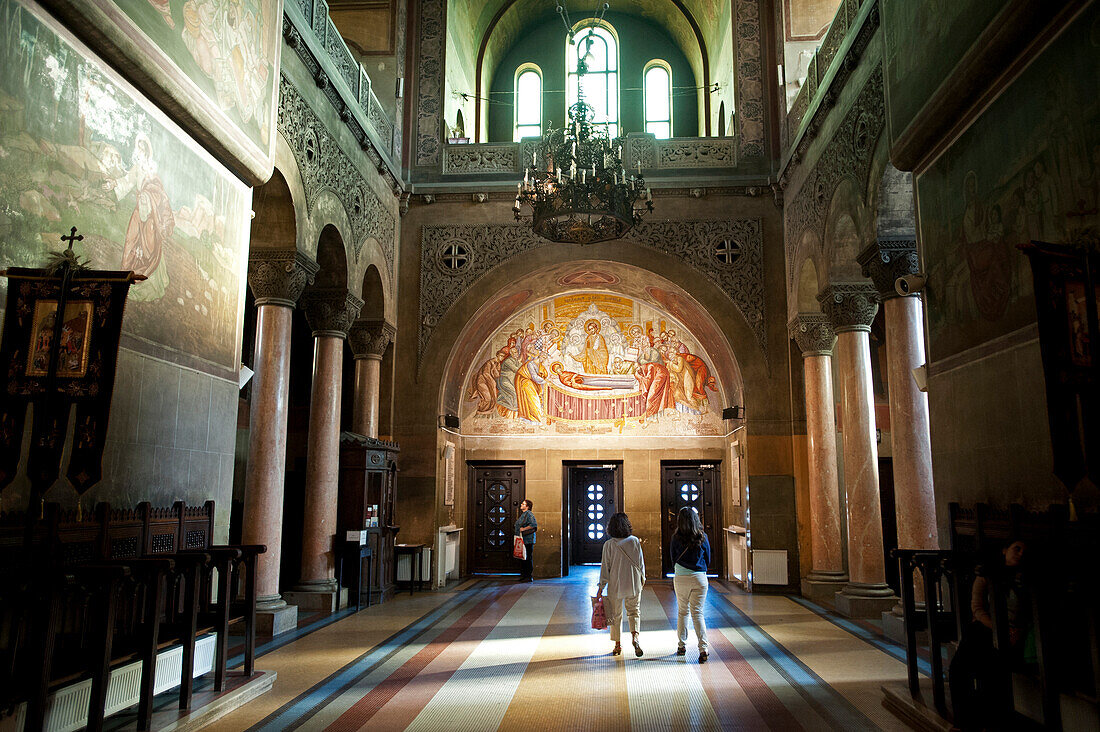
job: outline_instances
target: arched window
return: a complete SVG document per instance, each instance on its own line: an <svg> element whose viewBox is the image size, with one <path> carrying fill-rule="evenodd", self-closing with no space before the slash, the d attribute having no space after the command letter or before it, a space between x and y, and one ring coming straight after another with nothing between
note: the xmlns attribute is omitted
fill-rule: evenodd
<svg viewBox="0 0 1100 732"><path fill-rule="evenodd" d="M654 134L657 139L666 139L672 137L671 73L670 68L666 62L654 59L646 65L644 73L644 90L645 132Z"/></svg>
<svg viewBox="0 0 1100 732"><path fill-rule="evenodd" d="M542 133L542 77L539 68L533 64L524 64L517 69L515 80L514 109L514 141L518 142L525 137L540 137Z"/></svg>
<svg viewBox="0 0 1100 732"><path fill-rule="evenodd" d="M592 20L586 20L574 26L575 33L573 45L567 45L566 53L567 73L567 108L578 100L578 83L577 68L579 59L586 59L587 71L583 79L583 99L595 109L595 122L608 124L608 135L613 138L618 136L619 106L618 101L618 48L616 36L610 25L603 23L591 26Z"/></svg>

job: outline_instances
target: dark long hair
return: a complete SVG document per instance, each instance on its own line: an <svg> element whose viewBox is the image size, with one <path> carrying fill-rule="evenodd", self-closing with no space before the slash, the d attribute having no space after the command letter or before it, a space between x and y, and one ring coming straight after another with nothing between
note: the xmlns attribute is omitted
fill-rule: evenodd
<svg viewBox="0 0 1100 732"><path fill-rule="evenodd" d="M613 538L621 539L626 538L632 535L632 526L626 514L619 512L612 515L609 519L607 527L608 534Z"/></svg>
<svg viewBox="0 0 1100 732"><path fill-rule="evenodd" d="M675 535L682 543L697 546L701 544L705 535L702 524L697 511L690 507L686 506L680 509L677 518L677 527Z"/></svg>

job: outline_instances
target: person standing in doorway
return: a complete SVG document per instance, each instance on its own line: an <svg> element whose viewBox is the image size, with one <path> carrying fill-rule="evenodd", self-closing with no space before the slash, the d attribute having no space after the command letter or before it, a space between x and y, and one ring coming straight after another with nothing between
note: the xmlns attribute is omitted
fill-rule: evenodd
<svg viewBox="0 0 1100 732"><path fill-rule="evenodd" d="M677 515L677 529L671 540L670 554L674 567L674 588L678 605L677 634L678 640L677 655L685 655L688 635L686 617L690 614L698 641L699 663L706 663L708 656L708 645L705 620L702 609L708 590L707 569L711 560L711 548L697 511L690 507L682 507Z"/></svg>
<svg viewBox="0 0 1100 732"><path fill-rule="evenodd" d="M515 524L515 535L522 537L525 547L526 558L522 560L520 582L533 582L533 547L536 541L537 523L532 510L533 506L532 500L526 499L520 503L520 514Z"/></svg>
<svg viewBox="0 0 1100 732"><path fill-rule="evenodd" d="M620 512L612 515L608 521L607 532L610 538L604 542L599 583L596 598L601 597L605 586L609 589L605 610L612 640L615 644L612 655L621 655L621 628L624 606L636 656L640 657L644 654L639 642L641 592L646 579L643 555L639 539L632 535L632 526L626 514Z"/></svg>

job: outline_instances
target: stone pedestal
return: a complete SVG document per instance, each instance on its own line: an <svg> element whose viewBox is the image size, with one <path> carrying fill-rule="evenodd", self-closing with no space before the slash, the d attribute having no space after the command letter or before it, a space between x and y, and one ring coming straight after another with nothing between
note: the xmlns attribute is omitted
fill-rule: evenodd
<svg viewBox="0 0 1100 732"><path fill-rule="evenodd" d="M256 628L257 636L266 638L276 636L296 629L298 620L298 606L284 604L284 606L273 609L257 610Z"/></svg>
<svg viewBox="0 0 1100 732"><path fill-rule="evenodd" d="M303 599L311 605L336 609L337 583L335 576L335 540L339 491L339 444L341 409L343 350L347 330L363 302L341 287L337 290L312 290L302 296L303 310L314 335L314 357L307 451L302 546L301 579L294 589L296 598L303 600L302 594L318 594L326 597Z"/></svg>
<svg viewBox="0 0 1100 732"><path fill-rule="evenodd" d="M245 482L243 525L243 542L247 544L264 544L268 550L257 559L256 581L259 611L271 616L270 628L276 633L296 624L296 610L288 609L279 594L278 582L281 553L282 519L289 378L292 309L305 286L312 281L318 265L294 251L261 251L250 254L248 278L257 306L255 373L252 383L248 460Z"/></svg>
<svg viewBox="0 0 1100 732"><path fill-rule="evenodd" d="M802 582L803 595L831 606L835 592L841 588L849 577L843 570L843 551L841 531L834 400L832 386L831 354L835 336L827 318L819 313L801 313L789 323L790 334L803 353L808 449L811 543L812 551L812 571Z"/></svg>
<svg viewBox="0 0 1100 732"><path fill-rule="evenodd" d="M358 319L352 326L348 334L348 341L356 361L354 407L352 426L352 431L377 439L379 431L379 409L381 378L381 361L386 350L396 333L396 328L385 320L375 319Z"/></svg>
<svg viewBox="0 0 1100 732"><path fill-rule="evenodd" d="M885 583L885 561L880 511L878 461L869 343L870 326L877 311L877 296L871 284L830 284L818 297L837 334L836 351L842 391L841 403L843 426L844 475L848 518L848 566L850 581L836 596L836 611L852 617L875 617L895 604L898 598Z"/></svg>

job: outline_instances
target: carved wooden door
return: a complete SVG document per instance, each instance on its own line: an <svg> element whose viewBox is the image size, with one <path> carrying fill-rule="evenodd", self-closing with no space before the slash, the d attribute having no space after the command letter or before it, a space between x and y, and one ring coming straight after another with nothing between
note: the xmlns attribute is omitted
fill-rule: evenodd
<svg viewBox="0 0 1100 732"><path fill-rule="evenodd" d="M514 523L518 517L519 507L525 496L524 465L470 465L470 525L473 530L469 549L470 573L519 573L519 562L513 558Z"/></svg>
<svg viewBox="0 0 1100 732"><path fill-rule="evenodd" d="M671 539L677 528L677 516L680 509L686 506L698 511L711 547L711 565L708 569L708 574L719 574L723 549L720 542L722 529L718 500L718 468L712 464L680 464L662 463L662 575L673 572L673 558L668 555Z"/></svg>
<svg viewBox="0 0 1100 732"><path fill-rule="evenodd" d="M569 491L571 506L572 563L577 564L599 563L602 558L602 547L607 537L606 530L608 520L612 514L622 510L621 486L616 478L616 466L570 466L569 471Z"/></svg>

